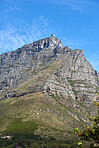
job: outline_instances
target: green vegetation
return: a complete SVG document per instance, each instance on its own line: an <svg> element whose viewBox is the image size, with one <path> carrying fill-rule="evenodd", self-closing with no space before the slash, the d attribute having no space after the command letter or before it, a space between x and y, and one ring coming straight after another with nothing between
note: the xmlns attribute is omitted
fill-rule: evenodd
<svg viewBox="0 0 99 148"><path fill-rule="evenodd" d="M91 122L91 126L85 126L85 127L84 131L80 131L78 128L74 128L75 133L77 133L77 135L81 137L82 140L91 141L90 147L92 148L96 148L94 147L98 148L99 146L99 103L96 103L94 100L94 104L98 107L98 114L94 115L96 116L91 116L87 115L89 119Z"/></svg>
<svg viewBox="0 0 99 148"><path fill-rule="evenodd" d="M16 135L11 139L4 139L0 138L0 148L6 148L4 147L11 148L19 147L22 148L50 148L48 147L53 148L75 148L77 146L77 142L74 141L78 140L73 137L71 138L73 139L68 139L68 138L65 140L58 140L53 137L45 138L43 138L39 136L33 135L25 137L21 135Z"/></svg>
<svg viewBox="0 0 99 148"><path fill-rule="evenodd" d="M36 130L38 126L35 122L31 121L22 121L22 119L16 118L7 126L7 129L3 132L2 133L2 134L7 135L12 135L16 133L19 134L25 134L23 135L28 134L33 134L35 130Z"/></svg>
<svg viewBox="0 0 99 148"><path fill-rule="evenodd" d="M68 79L67 79L71 86L74 87L74 82L72 80Z"/></svg>

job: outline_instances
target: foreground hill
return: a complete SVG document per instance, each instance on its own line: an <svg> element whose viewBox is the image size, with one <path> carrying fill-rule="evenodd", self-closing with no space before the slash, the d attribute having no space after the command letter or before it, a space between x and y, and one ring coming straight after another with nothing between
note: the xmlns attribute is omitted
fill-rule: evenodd
<svg viewBox="0 0 99 148"><path fill-rule="evenodd" d="M77 49L73 50L68 47L63 47L60 40L52 35L48 38L47 38L25 45L17 50L12 52L4 53L0 56L0 130L1 136L5 135L22 134L20 135L32 134L39 135L42 137L54 137L59 139L69 137L71 140L70 132L73 133L73 128L78 127L83 128L83 125L90 124L86 116L87 112L88 113L94 114L96 109L92 102L92 100L98 99L99 85L99 74L84 57L84 51Z"/></svg>

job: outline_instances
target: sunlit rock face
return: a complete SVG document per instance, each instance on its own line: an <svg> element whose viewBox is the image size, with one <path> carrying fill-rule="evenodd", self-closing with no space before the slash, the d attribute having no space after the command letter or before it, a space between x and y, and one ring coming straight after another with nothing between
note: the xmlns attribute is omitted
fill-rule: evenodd
<svg viewBox="0 0 99 148"><path fill-rule="evenodd" d="M52 34L51 37L50 37L36 41L30 44L27 44L20 48L15 51L10 52L1 54L0 57L0 90L12 88L16 88L17 87L23 83L35 77L38 73L43 71L45 70L45 76L47 72L48 73L49 73L47 76L41 84L42 89L37 89L38 91L43 90L46 94L46 91L49 87L49 92L55 94L57 93L58 95L62 94L65 97L70 96L75 99L75 98L82 99L96 99L97 97L97 93L99 90L99 76L98 72L94 70L90 63L85 59L84 55L84 51L79 49L72 50L67 46L63 47L61 41ZM49 66L51 72L49 72L45 69ZM52 69L51 70L51 66L52 64ZM53 67L54 63L55 67Z"/></svg>

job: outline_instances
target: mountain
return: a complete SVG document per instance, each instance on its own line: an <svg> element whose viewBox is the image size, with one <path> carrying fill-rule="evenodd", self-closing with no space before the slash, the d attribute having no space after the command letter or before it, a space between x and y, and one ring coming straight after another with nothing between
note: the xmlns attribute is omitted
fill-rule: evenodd
<svg viewBox="0 0 99 148"><path fill-rule="evenodd" d="M57 132L62 136L66 138L66 133L73 131L73 128L78 127L83 128L83 124L89 124L89 121L85 114L90 113L95 114L96 109L92 101L98 99L99 89L99 74L84 57L84 51L79 49L72 50L67 46L63 47L61 41L52 34L51 37L46 38L26 45L14 51L1 54L0 57L0 128L1 134L11 134L17 131L15 127L10 127L10 124L14 125L22 122L20 125L25 123L32 122L36 124L37 126L34 133L39 135L44 136L50 135L58 137Z"/></svg>
<svg viewBox="0 0 99 148"><path fill-rule="evenodd" d="M4 53L0 56L0 90L12 88L16 88L22 84L23 83L29 80L34 78L35 76L39 74L39 71L43 71L50 67L50 71L42 75L39 79L44 79L42 77L46 77L44 83L41 87L45 92L48 86L50 90L50 91L55 94L56 90L59 95L61 92L64 97L70 96L77 99L82 99L86 100L91 99L95 99L97 98L97 94L99 83L99 75L97 71L93 69L93 68L89 62L85 59L83 50L75 49L76 50L69 49L69 46L63 47L60 40L52 35L51 36L51 37L40 40L23 46L15 51ZM35 86L36 88L36 83Z"/></svg>

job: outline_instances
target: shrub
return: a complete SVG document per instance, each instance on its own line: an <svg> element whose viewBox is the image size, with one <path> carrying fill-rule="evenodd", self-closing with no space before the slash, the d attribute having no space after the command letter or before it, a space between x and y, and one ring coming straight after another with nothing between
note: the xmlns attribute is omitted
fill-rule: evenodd
<svg viewBox="0 0 99 148"><path fill-rule="evenodd" d="M87 116L91 122L91 126L85 126L85 127L84 131L80 131L78 128L74 128L74 132L79 136L81 137L81 139L88 141L92 141L95 143L90 145L92 147L93 144L93 147L99 147L99 103L96 103L94 100L94 104L98 107L98 113L94 116L87 115Z"/></svg>

